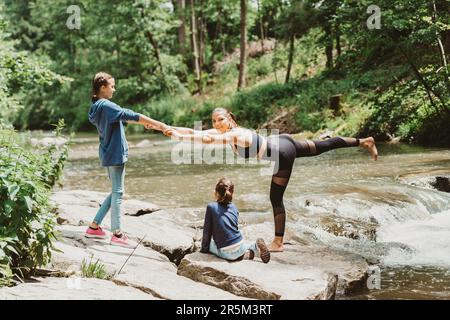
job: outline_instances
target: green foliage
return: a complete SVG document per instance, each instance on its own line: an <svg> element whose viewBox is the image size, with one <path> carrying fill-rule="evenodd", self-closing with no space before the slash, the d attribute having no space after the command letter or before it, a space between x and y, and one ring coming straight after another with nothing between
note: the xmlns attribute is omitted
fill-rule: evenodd
<svg viewBox="0 0 450 320"><path fill-rule="evenodd" d="M5 126L12 122L16 128L52 128L48 125L63 117L71 129L93 130L87 119L90 96L90 81L96 71L105 70L116 78L117 90L114 102L171 124L189 126L200 119L209 127L210 113L215 107L226 107L235 112L243 125L256 128L278 113L281 108L295 108L294 119L299 130L319 130L325 127L341 127L348 122L345 130L384 137L396 134L416 142L423 141L427 133L443 137L439 132L446 132L445 122L438 120L447 116L450 82L438 40L442 42L449 62L450 3L444 0L381 0L375 3L369 0L263 0L248 2L248 41L259 41L262 29L265 38L276 38L276 51L248 60L247 89L236 94L237 73L235 52L240 44L240 2L213 0L194 1L198 40L203 39L201 83L205 89L200 97L189 97L189 93L197 90L191 43L191 10L189 3L182 11L178 1L142 0L108 3L83 0L77 2L81 9L81 30L71 30L66 27L68 0L6 1L0 8L0 15L8 17L9 25L0 18L0 125ZM381 9L381 29L368 29L366 22L370 15L366 9L374 3ZM342 114L336 115L328 109L332 95L340 95L345 105ZM286 78L279 71L289 65L292 84L285 86L278 84ZM184 15L185 45L179 43L180 23ZM222 59L228 61L218 75L213 73L214 65ZM295 38L292 48L287 44ZM74 80L62 77L57 74L69 76ZM405 81L410 82L412 87L405 86Z"/></svg>
<svg viewBox="0 0 450 320"><path fill-rule="evenodd" d="M419 143L427 145L449 145L450 142L448 124L450 117L449 109L443 112L440 108L437 108L431 104L423 87L419 84L417 80L413 80L388 89L380 95L372 99L374 106L372 114L368 119L361 131L364 134L368 134L373 135L380 139L387 139L393 136L399 137L405 141ZM447 100L448 105L450 100Z"/></svg>
<svg viewBox="0 0 450 320"><path fill-rule="evenodd" d="M24 148L18 141L20 140L18 134L10 130L0 130L0 283L7 284L13 275L23 277L33 272L37 267L47 264L51 258L52 242L55 238L54 228L55 218L49 199L52 188L61 176L65 159L68 151L67 143L60 147L41 148L33 147ZM61 133L63 122L56 129L56 134Z"/></svg>
<svg viewBox="0 0 450 320"><path fill-rule="evenodd" d="M162 0L152 1L136 0L131 3L118 2L114 4L103 2L80 1L76 4L81 8L81 28L72 30L66 27L66 22L70 15L65 11L73 2L66 0L53 1L44 0L27 4L21 3L19 11L17 3L9 3L7 9L11 20L38 27L42 37L36 37L33 48L48 55L53 62L52 69L59 73L73 77L74 81L62 88L48 88L44 90L33 90L30 95L24 97L25 112L17 119L16 126L27 128L48 128L48 124L63 117L72 129L91 129L86 115L89 105L91 89L91 79L96 71L105 71L110 73L115 77L118 91L115 100L118 104L126 106L145 103L168 93L174 94L186 91L178 78L186 76L186 68L181 58L168 49L175 44L177 22L174 16ZM157 59L154 43L159 52ZM29 12L24 16L16 16L24 12ZM149 34L154 42L150 41Z"/></svg>
<svg viewBox="0 0 450 320"><path fill-rule="evenodd" d="M294 85L286 85L271 83L266 85L258 86L250 90L243 90L234 96L228 109L234 112L238 119L241 126L255 127L254 128L268 120L269 109L276 104L282 104L283 99L290 97L294 94L295 90Z"/></svg>
<svg viewBox="0 0 450 320"><path fill-rule="evenodd" d="M8 39L6 29L8 25L4 19L4 7L0 3L0 103L0 128L10 125L14 120L18 118L19 112L23 110L25 105L24 101L30 92L36 90L36 88L48 87L52 85L56 88L61 84L70 80L70 78L64 77L55 73L49 69L49 62L44 56L33 55L26 51L17 50L14 46L16 43Z"/></svg>
<svg viewBox="0 0 450 320"><path fill-rule="evenodd" d="M135 106L134 109L135 111L140 113L145 114L153 118L168 124L185 125L191 125L187 115L196 112L196 102L193 98L189 97L174 97L166 96L159 100L154 102Z"/></svg>
<svg viewBox="0 0 450 320"><path fill-rule="evenodd" d="M257 59L253 59L249 61L248 66L248 74L247 76L251 79L256 79L267 76L271 73L273 72L273 68L271 56L267 55L265 55Z"/></svg>

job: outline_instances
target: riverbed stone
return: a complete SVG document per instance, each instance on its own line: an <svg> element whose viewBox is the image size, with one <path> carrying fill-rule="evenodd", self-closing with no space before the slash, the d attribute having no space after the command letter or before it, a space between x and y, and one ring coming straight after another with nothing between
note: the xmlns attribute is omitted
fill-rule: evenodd
<svg viewBox="0 0 450 320"><path fill-rule="evenodd" d="M364 287L368 265L365 259L360 256L354 254L332 250L326 247L315 244L311 244L308 240L300 241L286 237L284 252L272 253L270 262L266 265L256 258L252 261L228 262L211 254L195 253L186 255L181 262L178 269L179 274L210 285L216 286L237 295L258 299L333 299L336 294L345 294ZM267 223L249 226L242 230L246 241L254 241L259 237L263 237L267 243L271 240L273 231Z"/></svg>
<svg viewBox="0 0 450 320"><path fill-rule="evenodd" d="M158 300L156 297L137 289L127 286L118 285L110 281L94 278L89 278L71 277L69 278L41 277L31 279L26 282L10 288L5 287L0 289L0 300Z"/></svg>
<svg viewBox="0 0 450 320"><path fill-rule="evenodd" d="M40 146L44 147L57 146L59 147L67 143L68 141L67 139L60 137L46 137L39 139L35 138L31 138L30 141L31 145L34 146Z"/></svg>
<svg viewBox="0 0 450 320"><path fill-rule="evenodd" d="M398 180L403 183L418 187L436 190L443 192L450 192L450 175L447 170L434 170L434 171L409 174L398 177Z"/></svg>
<svg viewBox="0 0 450 320"><path fill-rule="evenodd" d="M352 219L348 217L343 217L335 215L327 215L319 218L318 226L319 226L325 231L335 235L336 236L341 236L356 240L362 239L366 239L372 241L376 241L376 232L378 225L377 223L373 222L362 221L357 219Z"/></svg>
<svg viewBox="0 0 450 320"><path fill-rule="evenodd" d="M179 208L175 209L161 210L150 214L142 215L123 215L121 218L121 226L131 239L135 240L144 238L143 245L150 247L166 255L172 261L178 264L183 256L188 253L192 252L196 249L195 241L200 235L199 227L202 222L199 217L200 211L190 208ZM77 226L82 225L87 227L94 217L98 209L99 204L107 194L95 192L92 193L75 190L76 191L67 191L57 192L52 195L52 199L58 206L58 218L61 223ZM135 200L125 200L123 206L123 211L127 212L138 212L140 208L155 208L151 203ZM107 230L110 229L110 214L102 221L102 227Z"/></svg>
<svg viewBox="0 0 450 320"><path fill-rule="evenodd" d="M177 274L177 267L164 255L150 248L139 245L133 253L133 248L126 248L110 245L108 240L101 240L85 238L83 234L84 227L63 225L58 227L61 239L55 244L56 250L53 255L50 268L68 274L72 272L80 272L82 263L97 262L101 263L105 271L114 283L138 289L160 299L203 299L207 298L212 299L242 299L233 294L217 288L193 281Z"/></svg>
<svg viewBox="0 0 450 320"><path fill-rule="evenodd" d="M52 266L58 270L70 270L86 261L99 259L115 283L134 287L161 299L237 299L332 299L337 294L344 294L360 287L366 278L367 263L362 257L348 253L333 251L286 227L284 253L272 253L271 261L268 265L256 260L231 263L213 256L196 252L200 246L205 208L183 208L165 209L139 216L123 215L122 220L123 228L134 242L142 241L119 275L119 270L133 249L110 246L108 238L104 240L85 239L84 234L87 224L94 216L99 204L106 194L75 191L65 191L61 194L55 193L52 198L58 205L59 217L66 221L58 227L62 235L57 245L64 253L55 252ZM268 244L273 239L273 221L249 224L243 222L241 230L246 240L253 241L262 236ZM110 220L108 216L103 225L110 236L108 229Z"/></svg>
<svg viewBox="0 0 450 320"><path fill-rule="evenodd" d="M325 273L313 267L307 268L291 264L286 264L279 260L275 259L266 264L261 261L255 260L251 261L247 260L238 262L228 262L209 254L205 254L197 252L184 257L178 269L178 274L185 276L197 281L223 289L240 296L258 299L271 299L275 300L284 299L308 299L333 298L336 291L337 283L337 275Z"/></svg>

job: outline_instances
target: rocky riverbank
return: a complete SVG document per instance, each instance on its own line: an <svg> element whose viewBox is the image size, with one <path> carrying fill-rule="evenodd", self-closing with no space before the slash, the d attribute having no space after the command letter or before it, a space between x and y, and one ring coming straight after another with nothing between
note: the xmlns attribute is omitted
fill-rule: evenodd
<svg viewBox="0 0 450 320"><path fill-rule="evenodd" d="M153 204L135 200L124 200L122 226L132 240L141 243L130 257L133 250L109 245L109 240L92 240L84 237L84 232L106 194L87 191L59 191L51 197L58 207L58 236L51 264L30 281L11 288L0 289L0 299L218 299L331 299L365 287L368 265L364 258L350 253L334 251L328 248L297 239L286 239L285 252L273 254L269 265L257 260L231 263L211 255L198 252L202 234L204 208L181 208L161 210ZM248 241L261 237L270 242L272 235L272 220L262 223L245 226L242 231ZM88 261L104 266L105 279L81 278L81 269ZM108 230L110 219L107 215L103 225ZM109 293L114 289L114 297Z"/></svg>

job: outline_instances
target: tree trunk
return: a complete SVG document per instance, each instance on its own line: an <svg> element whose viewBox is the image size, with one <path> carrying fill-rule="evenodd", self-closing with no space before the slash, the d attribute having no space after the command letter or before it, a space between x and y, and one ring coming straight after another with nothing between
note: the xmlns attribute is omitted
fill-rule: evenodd
<svg viewBox="0 0 450 320"><path fill-rule="evenodd" d="M326 40L326 44L325 51L327 60L326 62L326 66L328 70L332 70L333 68L333 43L331 31L331 27L327 22L324 27Z"/></svg>
<svg viewBox="0 0 450 320"><path fill-rule="evenodd" d="M247 42L247 26L246 22L247 10L247 0L240 0L240 6L241 10L240 19L240 57L239 74L238 85L237 89L239 90L245 87L246 67L246 58L247 52L246 48Z"/></svg>
<svg viewBox="0 0 450 320"><path fill-rule="evenodd" d="M277 64L274 60L276 56L277 51L278 43L277 39L273 40L275 41L274 46L272 58L272 65L273 67L275 80L278 85L277 70ZM276 59L275 61L277 61Z"/></svg>
<svg viewBox="0 0 450 320"><path fill-rule="evenodd" d="M160 57L159 50L157 43L154 38L152 32L151 34L150 30L146 30L145 33L145 35L149 41L152 46L154 50L154 56L160 69L162 76L163 74L163 68ZM145 17L145 13L144 8L141 8L140 13L141 13L141 17L144 21Z"/></svg>
<svg viewBox="0 0 450 320"><path fill-rule="evenodd" d="M290 79L290 75L293 62L294 53L295 49L295 37L293 33L292 32L290 39L289 54L288 59L288 63L286 76L285 83L288 83Z"/></svg>
<svg viewBox="0 0 450 320"><path fill-rule="evenodd" d="M159 66L161 73L163 73L163 67L161 62L160 57L158 46L155 40L154 39L153 35L150 31L146 31L146 36L154 49L154 57L156 58L158 66Z"/></svg>
<svg viewBox="0 0 450 320"><path fill-rule="evenodd" d="M444 110L448 113L450 111L447 107L445 103L442 99L432 88L426 81L420 73L420 72L413 62L410 57L405 54L404 55L406 56L408 63L411 67L414 73L419 81L424 87L426 91L429 98L430 102L439 114L442 110L435 105L431 95L431 93L438 98L442 105Z"/></svg>
<svg viewBox="0 0 450 320"><path fill-rule="evenodd" d="M226 54L226 51L224 39L222 33L222 8L218 1L216 4L216 6L218 14L217 24L216 39L218 39L220 40L220 44L223 56L227 55Z"/></svg>
<svg viewBox="0 0 450 320"><path fill-rule="evenodd" d="M336 46L337 56L340 57L341 55L341 40L339 28L340 27L336 26L336 33L335 37L336 41ZM337 59L335 64L335 68L339 70L340 68L341 70L341 61L338 59Z"/></svg>
<svg viewBox="0 0 450 320"><path fill-rule="evenodd" d="M445 74L445 81L447 85L448 88L450 84L450 78L447 61L446 58L445 48L444 47L439 33L437 33L436 36L440 53L440 57L442 62ZM437 17L437 11L435 1L433 0L432 2L433 10L432 19L433 23L436 23Z"/></svg>
<svg viewBox="0 0 450 320"><path fill-rule="evenodd" d="M186 52L186 32L185 11L185 0L176 0L178 1L177 6L177 10L178 16L180 20L180 25L178 29L179 52L184 55Z"/></svg>
<svg viewBox="0 0 450 320"><path fill-rule="evenodd" d="M260 4L260 0L257 0L257 8L259 21L260 27L260 33L261 47L263 54L264 52L264 38L265 40L264 31L262 17Z"/></svg>
<svg viewBox="0 0 450 320"><path fill-rule="evenodd" d="M197 84L197 92L200 93L202 92L201 83L201 78L199 60L199 54L197 44L197 30L195 13L195 9L194 0L189 0L191 16L191 41L193 57L194 68L195 76L195 80Z"/></svg>
<svg viewBox="0 0 450 320"><path fill-rule="evenodd" d="M337 55L340 56L341 54L341 48L340 35L341 34L337 33L336 38L336 43Z"/></svg>
<svg viewBox="0 0 450 320"><path fill-rule="evenodd" d="M199 44L199 63L200 71L204 69L203 68L205 60L205 25L204 21L203 4L203 0L200 0L200 15L198 19L198 24Z"/></svg>

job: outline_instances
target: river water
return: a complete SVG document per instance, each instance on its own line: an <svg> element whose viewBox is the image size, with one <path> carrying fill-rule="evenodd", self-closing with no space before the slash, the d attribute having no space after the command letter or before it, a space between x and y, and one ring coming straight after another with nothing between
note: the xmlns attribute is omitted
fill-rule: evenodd
<svg viewBox="0 0 450 320"><path fill-rule="evenodd" d="M402 183L400 177L418 174L450 174L450 150L425 148L400 144L392 145L379 145L379 161L373 162L365 150L357 148L338 149L313 157L297 159L285 197L285 205L288 213L287 230L293 235L342 250L360 254L374 264L368 288L345 299L450 299L450 194L429 189L421 188ZM179 153L172 152L181 146L160 135L129 135L130 157L126 170L126 194L134 198L151 202L163 207L203 207L212 200L215 183L222 176L228 176L235 184L234 202L240 210L242 216L253 222L273 222L268 192L272 176L260 174L269 167L269 163L209 164L180 164ZM78 134L72 145L69 160L65 169L63 182L65 190L81 189L108 192L109 186L105 170L100 166L98 158L98 137L92 134ZM198 161L203 149L197 148L192 152L188 152L184 162ZM211 149L206 149L202 155L211 155ZM226 159L231 159L231 150L226 153Z"/></svg>

